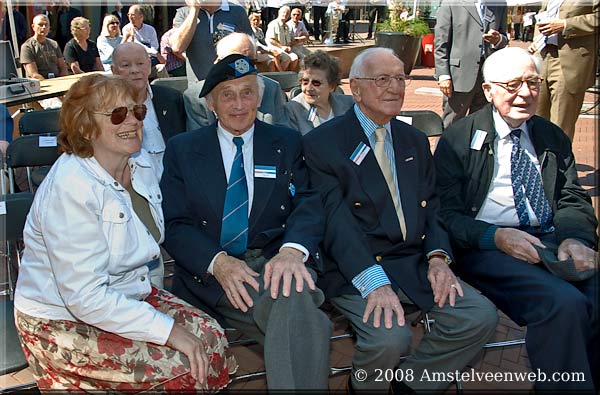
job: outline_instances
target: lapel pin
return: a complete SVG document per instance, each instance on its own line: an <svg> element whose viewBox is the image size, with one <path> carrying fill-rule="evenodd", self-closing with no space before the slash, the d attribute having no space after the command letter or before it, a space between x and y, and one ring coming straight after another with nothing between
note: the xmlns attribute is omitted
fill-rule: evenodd
<svg viewBox="0 0 600 395"><path fill-rule="evenodd" d="M163 110L162 114L163 112L163 116L166 116L167 110Z"/></svg>
<svg viewBox="0 0 600 395"><path fill-rule="evenodd" d="M403 161L408 162L414 160L414 157L413 158L412 156L407 158Z"/></svg>
<svg viewBox="0 0 600 395"><path fill-rule="evenodd" d="M281 154L281 149L277 149L276 152L279 154Z"/></svg>

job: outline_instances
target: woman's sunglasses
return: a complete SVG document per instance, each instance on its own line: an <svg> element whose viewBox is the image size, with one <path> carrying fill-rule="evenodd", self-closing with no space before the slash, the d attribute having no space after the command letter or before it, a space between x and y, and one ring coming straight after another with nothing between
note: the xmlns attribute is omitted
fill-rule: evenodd
<svg viewBox="0 0 600 395"><path fill-rule="evenodd" d="M132 110L134 117L139 121L144 121L147 111L147 107L143 104L139 104L129 108L124 106L115 108L112 112L104 113L106 112L92 112L95 114L110 116L111 124L118 125L124 122L127 116L129 110Z"/></svg>
<svg viewBox="0 0 600 395"><path fill-rule="evenodd" d="M112 21L107 24L108 25L117 25L120 23L117 21Z"/></svg>
<svg viewBox="0 0 600 395"><path fill-rule="evenodd" d="M312 80L305 78L303 78L299 80L303 86L307 85L310 83L315 87L320 87L322 83L320 80Z"/></svg>

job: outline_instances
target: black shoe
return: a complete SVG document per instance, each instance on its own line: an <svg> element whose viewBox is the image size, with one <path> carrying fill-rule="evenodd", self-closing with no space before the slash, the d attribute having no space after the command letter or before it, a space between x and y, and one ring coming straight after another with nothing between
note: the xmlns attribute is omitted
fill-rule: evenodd
<svg viewBox="0 0 600 395"><path fill-rule="evenodd" d="M370 34L369 33L366 37L367 40L372 39L372 35Z"/></svg>
<svg viewBox="0 0 600 395"><path fill-rule="evenodd" d="M348 44L351 42L347 39L346 39L344 40L343 41L344 44Z"/></svg>
<svg viewBox="0 0 600 395"><path fill-rule="evenodd" d="M398 381L394 380L391 383L392 393L395 395L407 395L416 394L416 392L402 381Z"/></svg>

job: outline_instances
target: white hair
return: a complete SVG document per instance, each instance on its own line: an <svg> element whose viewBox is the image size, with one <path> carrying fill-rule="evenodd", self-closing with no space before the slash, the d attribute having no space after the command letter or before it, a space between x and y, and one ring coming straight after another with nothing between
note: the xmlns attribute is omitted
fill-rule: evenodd
<svg viewBox="0 0 600 395"><path fill-rule="evenodd" d="M229 34L218 41L216 45L216 51L218 59L222 59L236 52L235 50L241 46L244 40L247 40L250 44L252 53L249 57L254 59L256 56L256 43L254 38L244 33L235 32Z"/></svg>
<svg viewBox="0 0 600 395"><path fill-rule="evenodd" d="M364 77L368 71L366 66L368 62L373 56L381 54L386 54L391 55L398 58L394 51L392 49L380 47L376 47L367 49L359 53L355 58L352 64L349 74L349 78L351 79L359 77Z"/></svg>
<svg viewBox="0 0 600 395"><path fill-rule="evenodd" d="M518 63L519 60L528 60L533 63L537 73L540 74L542 69L541 59L537 56L531 54L524 49L517 47L506 47L493 53L485 60L482 71L485 82L497 81L499 72L510 70L513 65Z"/></svg>

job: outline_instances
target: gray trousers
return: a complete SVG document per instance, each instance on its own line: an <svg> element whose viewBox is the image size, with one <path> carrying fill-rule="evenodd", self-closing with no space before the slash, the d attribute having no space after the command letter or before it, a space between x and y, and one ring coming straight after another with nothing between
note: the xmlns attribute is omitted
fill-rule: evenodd
<svg viewBox="0 0 600 395"><path fill-rule="evenodd" d="M488 103L483 92L482 86L483 78L481 71L479 70L478 77L472 90L468 92L458 92L453 90L450 98L443 96L443 117L444 128L448 127L455 122L469 114L469 115L477 111L483 107Z"/></svg>
<svg viewBox="0 0 600 395"><path fill-rule="evenodd" d="M233 307L225 295L217 303L217 311L223 315L228 323L246 335L256 340L264 346L264 357L267 376L267 385L269 390L315 389L326 391L328 387L329 365L329 341L332 330L332 325L326 314L317 308L324 302L324 296L321 290L310 291L306 284L302 293L295 292L295 280L292 284L292 291L289 297L283 297L280 290L278 299L272 299L268 289L265 293L263 280L264 266L268 260L261 256L254 256L253 251L248 251L244 258L249 267L262 275L256 278L260 286L259 292L245 285L255 305L245 313ZM314 280L317 275L308 267Z"/></svg>
<svg viewBox="0 0 600 395"><path fill-rule="evenodd" d="M464 292L464 297L457 297L455 308L446 303L441 309L436 305L428 312L429 318L436 321L431 327L431 332L425 334L418 346L399 367L397 378L416 391L443 391L451 382L434 380L433 373L443 373L460 371L482 350L482 346L494 335L498 317L494 305L468 285L459 280ZM384 377L385 369L394 369L398 366L401 356L408 354L412 335L407 323L400 328L395 322L391 329L387 329L383 324L378 328L373 327L373 313L369 318L368 324L363 323L362 318L366 305L366 300L359 295L343 295L332 299L332 303L348 318L356 334L356 347L353 358L352 385L355 390L376 390L385 391L389 389L390 381ZM397 295L404 306L413 302L400 290ZM356 372L362 368L366 373L366 379L361 381L356 379Z"/></svg>

